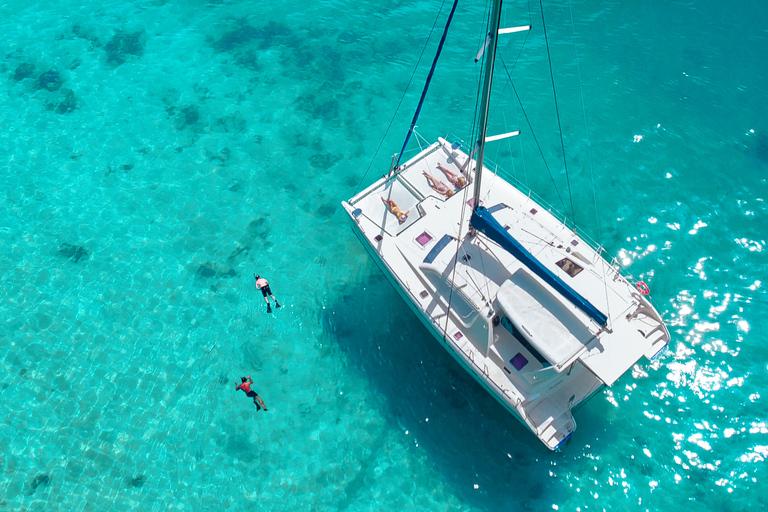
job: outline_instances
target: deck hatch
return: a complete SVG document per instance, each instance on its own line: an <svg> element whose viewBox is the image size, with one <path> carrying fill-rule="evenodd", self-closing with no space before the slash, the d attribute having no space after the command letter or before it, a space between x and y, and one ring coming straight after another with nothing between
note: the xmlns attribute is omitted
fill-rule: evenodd
<svg viewBox="0 0 768 512"><path fill-rule="evenodd" d="M567 258L563 258L555 264L559 267L571 277L574 277L580 273L583 269L582 267L571 260Z"/></svg>
<svg viewBox="0 0 768 512"><path fill-rule="evenodd" d="M515 369L519 371L527 365L528 361L522 353L518 352L514 357L510 359L510 363Z"/></svg>
<svg viewBox="0 0 768 512"><path fill-rule="evenodd" d="M494 213L498 211L509 207L504 203L499 203L499 204L489 207L488 210L490 213Z"/></svg>
<svg viewBox="0 0 768 512"><path fill-rule="evenodd" d="M430 242L433 238L430 234L425 231L418 236L417 235L416 240L422 248L423 247Z"/></svg>

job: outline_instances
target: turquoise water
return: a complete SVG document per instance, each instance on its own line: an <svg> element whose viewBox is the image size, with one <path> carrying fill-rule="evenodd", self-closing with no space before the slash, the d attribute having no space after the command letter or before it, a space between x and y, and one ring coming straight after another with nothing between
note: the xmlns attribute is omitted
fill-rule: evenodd
<svg viewBox="0 0 768 512"><path fill-rule="evenodd" d="M569 8L561 3L545 9L570 175L562 172L540 14L532 5L533 30L511 75L554 176L550 179L525 132L520 146L501 145L488 156L502 162L509 153L527 158L507 168L553 204L563 197L563 210L648 284L673 333L669 351L651 365L641 364L575 414L579 429L563 452L550 453L473 382L432 340L376 269L352 234L338 202L353 195L383 136L385 141L365 184L384 172L401 143L421 86L412 86L390 132L384 134L435 18L438 2L301 2L290 5L226 1L106 1L73 4L11 1L0 6L0 192L0 364L0 510L473 510L762 510L768 506L760 485L768 476L768 337L765 333L768 139L768 11L762 3L654 2L637 5L589 1ZM470 120L477 69L473 65L484 6L474 0L460 6L418 130L427 138L461 132ZM508 88L500 87L506 117L496 116L491 133L512 125L530 133ZM250 277L255 270L266 276L284 307L268 315ZM233 383L249 373L270 412L259 412ZM528 3L508 2L506 26L529 21ZM524 34L501 45L506 64L515 63ZM437 41L434 37L414 82L422 82Z"/></svg>

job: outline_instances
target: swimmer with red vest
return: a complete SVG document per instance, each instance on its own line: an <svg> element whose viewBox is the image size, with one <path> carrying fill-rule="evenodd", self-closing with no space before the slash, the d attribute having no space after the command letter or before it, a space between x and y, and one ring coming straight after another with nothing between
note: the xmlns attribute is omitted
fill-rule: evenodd
<svg viewBox="0 0 768 512"><path fill-rule="evenodd" d="M253 402L256 406L258 412L262 407L266 411L268 411L267 407L257 393L251 389L251 385L253 382L250 375L247 377L241 377L242 383L236 386L236 391L241 389L245 392L247 396L253 398Z"/></svg>

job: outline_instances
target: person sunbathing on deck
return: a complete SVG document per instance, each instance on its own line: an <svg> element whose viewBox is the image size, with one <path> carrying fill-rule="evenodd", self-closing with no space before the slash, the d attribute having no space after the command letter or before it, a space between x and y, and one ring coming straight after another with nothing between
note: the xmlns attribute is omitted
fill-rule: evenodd
<svg viewBox="0 0 768 512"><path fill-rule="evenodd" d="M423 174L426 178L431 188L438 193L447 197L451 197L454 193L443 181L437 180L425 171L424 170Z"/></svg>
<svg viewBox="0 0 768 512"><path fill-rule="evenodd" d="M391 213L396 216L396 217L400 223L404 223L407 219L408 213L403 211L398 207L394 201L390 199L386 199L382 197L381 199L388 208Z"/></svg>
<svg viewBox="0 0 768 512"><path fill-rule="evenodd" d="M442 165L443 164L438 163L437 166L444 174L450 183L456 187L461 188L465 186L467 182L466 178L463 176L459 176L447 168Z"/></svg>

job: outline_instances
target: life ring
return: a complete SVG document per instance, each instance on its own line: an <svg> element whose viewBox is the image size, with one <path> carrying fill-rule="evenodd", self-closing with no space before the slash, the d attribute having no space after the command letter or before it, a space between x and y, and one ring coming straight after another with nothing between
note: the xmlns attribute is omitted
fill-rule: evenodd
<svg viewBox="0 0 768 512"><path fill-rule="evenodd" d="M650 290L648 286L645 282L641 281L636 283L636 286L639 291L644 295L648 295L650 294Z"/></svg>

